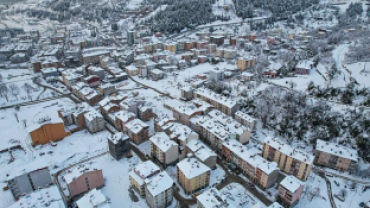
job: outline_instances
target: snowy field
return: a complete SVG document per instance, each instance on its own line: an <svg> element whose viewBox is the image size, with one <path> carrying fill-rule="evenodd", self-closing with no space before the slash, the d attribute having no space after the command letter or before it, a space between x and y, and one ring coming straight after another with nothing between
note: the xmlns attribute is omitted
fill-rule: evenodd
<svg viewBox="0 0 370 208"><path fill-rule="evenodd" d="M310 207L319 208L326 208L331 207L330 201L328 197L326 183L324 179L312 172L311 171L310 175L307 180L304 184L304 188L302 193L300 202L297 204L296 208L306 208Z"/></svg>
<svg viewBox="0 0 370 208"><path fill-rule="evenodd" d="M233 207L248 208L253 206L258 203L259 203L261 207L265 207L265 205L261 202L252 194L241 185L237 183L232 183L220 190L221 195L225 195L227 199L227 200Z"/></svg>

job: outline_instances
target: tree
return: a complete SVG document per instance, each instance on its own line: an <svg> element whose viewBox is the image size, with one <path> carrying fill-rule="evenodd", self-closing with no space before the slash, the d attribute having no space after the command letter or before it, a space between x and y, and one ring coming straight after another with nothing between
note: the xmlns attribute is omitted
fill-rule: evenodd
<svg viewBox="0 0 370 208"><path fill-rule="evenodd" d="M12 95L17 98L18 101L18 95L20 94L20 90L18 86L13 83L9 85L9 88Z"/></svg>
<svg viewBox="0 0 370 208"><path fill-rule="evenodd" d="M32 101L32 94L34 89L27 81L22 87L25 91L27 93L27 97Z"/></svg>
<svg viewBox="0 0 370 208"><path fill-rule="evenodd" d="M8 102L8 94L9 90L6 84L2 83L0 85L0 93L2 98L4 96Z"/></svg>

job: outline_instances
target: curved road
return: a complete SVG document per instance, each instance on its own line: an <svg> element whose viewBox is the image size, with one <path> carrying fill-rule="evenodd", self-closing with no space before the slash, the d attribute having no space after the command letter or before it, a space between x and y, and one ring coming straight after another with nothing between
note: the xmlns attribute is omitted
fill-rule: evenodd
<svg viewBox="0 0 370 208"><path fill-rule="evenodd" d="M332 195L331 184L331 182L322 174L317 174L321 177L326 181L327 188L327 192L331 205L332 208L337 208Z"/></svg>

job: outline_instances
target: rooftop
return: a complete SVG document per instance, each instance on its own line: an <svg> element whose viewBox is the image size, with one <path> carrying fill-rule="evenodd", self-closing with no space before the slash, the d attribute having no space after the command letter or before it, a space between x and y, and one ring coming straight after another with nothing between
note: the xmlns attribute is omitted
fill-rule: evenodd
<svg viewBox="0 0 370 208"><path fill-rule="evenodd" d="M146 190L151 193L152 196L154 197L171 188L173 184L173 182L172 178L168 175L166 171L164 171L152 177L145 180L146 186Z"/></svg>
<svg viewBox="0 0 370 208"><path fill-rule="evenodd" d="M185 158L177 164L177 166L182 173L184 174L187 179L191 179L198 176L210 171L210 168L209 168L205 165L194 158Z"/></svg>
<svg viewBox="0 0 370 208"><path fill-rule="evenodd" d="M127 123L125 127L132 132L136 134L138 133L145 128L149 127L148 125L139 119L135 119L133 120L128 123Z"/></svg>
<svg viewBox="0 0 370 208"><path fill-rule="evenodd" d="M100 170L102 169L95 163L89 162L91 163L84 163L72 168L73 169L66 170L66 174L63 176L67 184L69 184L79 177L83 175L84 173L89 172Z"/></svg>
<svg viewBox="0 0 370 208"><path fill-rule="evenodd" d="M93 189L88 193L86 194L76 202L77 206L80 208L110 208L109 203L108 205L107 199L103 193L99 190Z"/></svg>
<svg viewBox="0 0 370 208"><path fill-rule="evenodd" d="M357 162L358 160L357 150L352 149L349 147L344 146L333 143L328 142L318 139L317 138L316 150L322 151L336 156L353 160Z"/></svg>
<svg viewBox="0 0 370 208"><path fill-rule="evenodd" d="M178 148L178 144L169 138L166 133L162 132L157 132L155 135L150 138L150 141L158 147L161 151L166 152L171 148L173 147Z"/></svg>
<svg viewBox="0 0 370 208"><path fill-rule="evenodd" d="M192 139L194 140L189 141L186 145L195 155L197 158L203 162L209 158L210 157L215 156L216 158L217 154L213 151L201 141L197 139Z"/></svg>
<svg viewBox="0 0 370 208"><path fill-rule="evenodd" d="M145 179L160 171L160 168L151 161L149 160L147 161L142 163L133 168L133 170L129 172L129 174L139 185L143 185L145 181Z"/></svg>
<svg viewBox="0 0 370 208"><path fill-rule="evenodd" d="M112 142L116 144L121 141L125 141L125 140L129 139L128 135L127 135L122 132L118 132L114 134L111 134L109 138Z"/></svg>
<svg viewBox="0 0 370 208"><path fill-rule="evenodd" d="M48 188L41 189L30 193L23 197L22 197L17 201L8 207L11 208L21 208L25 207L40 208L46 207L53 208L65 208L65 206L61 195L56 185L52 186Z"/></svg>
<svg viewBox="0 0 370 208"><path fill-rule="evenodd" d="M288 175L290 176L286 176L280 183L281 187L282 186L289 191L289 192L294 193L302 186L301 182L296 178L294 176Z"/></svg>

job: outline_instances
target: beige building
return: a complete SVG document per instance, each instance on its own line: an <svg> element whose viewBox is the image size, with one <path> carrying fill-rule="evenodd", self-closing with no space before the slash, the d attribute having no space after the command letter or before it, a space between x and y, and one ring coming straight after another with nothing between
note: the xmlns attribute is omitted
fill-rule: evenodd
<svg viewBox="0 0 370 208"><path fill-rule="evenodd" d="M343 146L335 144L336 143L331 143L318 139L316 145L316 147L314 155L315 156L314 163L317 165L324 166L341 171L350 171L354 169L358 161L358 158L357 151L348 147Z"/></svg>
<svg viewBox="0 0 370 208"><path fill-rule="evenodd" d="M295 149L276 138L269 137L264 140L263 144L262 153L263 158L267 159L268 161L272 161L276 162L279 166L280 170L286 173L294 176L303 181L306 181L311 171L313 162L314 160L314 156L306 152L295 150Z"/></svg>
<svg viewBox="0 0 370 208"><path fill-rule="evenodd" d="M129 172L130 186L136 191L137 191L140 196L143 197L145 196L145 180L152 177L156 175L160 172L160 168L151 161L149 160L147 161L142 163L133 168L133 170Z"/></svg>
<svg viewBox="0 0 370 208"><path fill-rule="evenodd" d="M168 165L174 164L178 162L179 156L179 148L178 144L169 138L166 133L162 132L157 132L155 135L150 138L150 144L151 154L154 160L156 160L162 165L165 167Z"/></svg>
<svg viewBox="0 0 370 208"><path fill-rule="evenodd" d="M139 68L137 68L137 67L133 65L128 65L130 66L125 67L126 73L130 76L134 76L139 74L140 72Z"/></svg>
<svg viewBox="0 0 370 208"><path fill-rule="evenodd" d="M172 188L173 182L172 178L168 175L166 171L164 171L146 180L146 186L145 190L146 200L147 203L150 208L164 208L171 205L173 198L173 193Z"/></svg>
<svg viewBox="0 0 370 208"><path fill-rule="evenodd" d="M245 126L249 128L251 132L255 132L256 130L257 120L249 115L241 111L237 111L235 114L235 120Z"/></svg>
<svg viewBox="0 0 370 208"><path fill-rule="evenodd" d="M191 154L200 161L204 164L208 166L212 170L216 168L217 156L217 154L213 151L201 141L197 139L194 139L192 140L186 144L185 151L187 155Z"/></svg>
<svg viewBox="0 0 370 208"><path fill-rule="evenodd" d="M250 68L254 66L256 61L256 57L252 56L244 56L246 57L242 57L238 58L237 67L237 69L241 70L245 70L246 68Z"/></svg>
<svg viewBox="0 0 370 208"><path fill-rule="evenodd" d="M209 168L205 165L194 158L186 158L177 164L177 178L178 182L180 185L184 190L186 194L190 194L195 193L195 192L208 186L210 181L210 177L211 173Z"/></svg>

